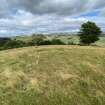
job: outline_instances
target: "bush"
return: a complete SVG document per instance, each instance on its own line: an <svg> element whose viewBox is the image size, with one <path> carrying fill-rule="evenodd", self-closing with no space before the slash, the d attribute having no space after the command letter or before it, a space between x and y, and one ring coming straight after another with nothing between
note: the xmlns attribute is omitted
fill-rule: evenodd
<svg viewBox="0 0 105 105"><path fill-rule="evenodd" d="M5 49L17 48L22 47L28 46L25 42L17 40L12 40L7 42L6 42L3 47Z"/></svg>
<svg viewBox="0 0 105 105"><path fill-rule="evenodd" d="M67 45L75 45L77 44L72 41L71 41L67 43L69 44Z"/></svg>
<svg viewBox="0 0 105 105"><path fill-rule="evenodd" d="M66 44L59 39L52 39L51 44L54 45L64 45Z"/></svg>
<svg viewBox="0 0 105 105"><path fill-rule="evenodd" d="M29 44L40 46L38 45L42 45L40 44L47 38L43 35L33 35L32 38L32 42Z"/></svg>
<svg viewBox="0 0 105 105"><path fill-rule="evenodd" d="M40 45L51 45L52 44L50 40L45 40L41 42Z"/></svg>
<svg viewBox="0 0 105 105"><path fill-rule="evenodd" d="M5 41L5 42L1 47L0 45L0 50L4 50L8 49L17 48L29 46L31 46L38 45L36 46L43 45L64 45L66 44L59 39L45 40L44 38L46 37L40 36L34 36L34 39L33 37L32 41L26 43L26 42L14 39L15 40L11 40Z"/></svg>
<svg viewBox="0 0 105 105"><path fill-rule="evenodd" d="M46 40L46 37L43 35L34 35L32 41L28 43L33 46L36 45L38 46L43 45L64 45L66 44L59 39L57 39L55 38L50 41L51 40Z"/></svg>
<svg viewBox="0 0 105 105"><path fill-rule="evenodd" d="M46 39L46 36L42 34L33 34L32 36L33 40L35 38L39 38Z"/></svg>

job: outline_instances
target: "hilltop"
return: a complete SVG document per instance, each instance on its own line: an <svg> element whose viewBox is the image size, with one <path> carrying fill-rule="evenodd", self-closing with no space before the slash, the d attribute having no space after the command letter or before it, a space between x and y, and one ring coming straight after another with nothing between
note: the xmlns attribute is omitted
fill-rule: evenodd
<svg viewBox="0 0 105 105"><path fill-rule="evenodd" d="M84 46L71 46L68 45L64 46L47 46L31 47L27 47L21 48L2 51L0 53L0 105L104 105L105 103L105 48L94 47Z"/></svg>

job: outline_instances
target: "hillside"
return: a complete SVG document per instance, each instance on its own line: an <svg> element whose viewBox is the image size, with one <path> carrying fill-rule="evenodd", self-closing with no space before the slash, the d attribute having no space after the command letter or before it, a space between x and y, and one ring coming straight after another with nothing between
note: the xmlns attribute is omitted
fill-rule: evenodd
<svg viewBox="0 0 105 105"><path fill-rule="evenodd" d="M31 47L15 49L3 51L0 52L0 105L105 105L105 48L94 47L72 46L43 46L39 47Z"/></svg>
<svg viewBox="0 0 105 105"><path fill-rule="evenodd" d="M50 39L50 40L56 38L54 39L59 39L65 43L67 44L68 43L72 43L77 44L81 43L79 41L79 37L75 35L60 35L62 36L58 35L60 36L54 35L50 35L52 36L48 35L49 36L46 35L45 35L47 40ZM20 41L26 42L26 43L32 40L32 36L19 36L12 38ZM99 40L94 43L94 44L98 46L105 47L105 36L103 36L99 37Z"/></svg>

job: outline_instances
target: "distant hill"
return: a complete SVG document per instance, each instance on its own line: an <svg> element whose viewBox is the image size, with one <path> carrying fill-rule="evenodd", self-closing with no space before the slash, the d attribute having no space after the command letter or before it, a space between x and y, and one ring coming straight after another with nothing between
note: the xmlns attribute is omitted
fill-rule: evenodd
<svg viewBox="0 0 105 105"><path fill-rule="evenodd" d="M0 37L0 43L3 42L5 42L11 40L10 38L4 37Z"/></svg>
<svg viewBox="0 0 105 105"><path fill-rule="evenodd" d="M8 41L10 41L12 39L4 37L0 37L0 46L1 46Z"/></svg>

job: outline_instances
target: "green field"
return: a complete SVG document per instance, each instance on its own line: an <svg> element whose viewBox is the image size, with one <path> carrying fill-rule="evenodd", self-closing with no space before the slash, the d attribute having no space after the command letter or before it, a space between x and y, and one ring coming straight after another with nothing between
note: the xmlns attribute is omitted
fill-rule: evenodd
<svg viewBox="0 0 105 105"><path fill-rule="evenodd" d="M49 40L54 39L59 39L65 43L68 44L68 43L79 44L79 42L80 44L79 37L75 35L61 35L63 36L56 35L52 36L48 35L49 36L45 35L47 37L45 38ZM94 45L102 47L105 47L105 37L100 37L98 41L93 44ZM19 36L15 37L17 39L15 40L20 40L26 42L28 42L32 40L32 36Z"/></svg>
<svg viewBox="0 0 105 105"><path fill-rule="evenodd" d="M2 51L0 53L0 105L105 105L105 48L96 47L76 46L45 46L41 47L31 47L15 49Z"/></svg>

